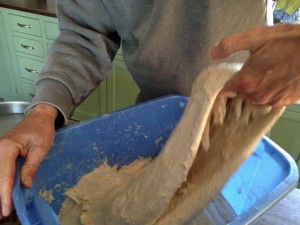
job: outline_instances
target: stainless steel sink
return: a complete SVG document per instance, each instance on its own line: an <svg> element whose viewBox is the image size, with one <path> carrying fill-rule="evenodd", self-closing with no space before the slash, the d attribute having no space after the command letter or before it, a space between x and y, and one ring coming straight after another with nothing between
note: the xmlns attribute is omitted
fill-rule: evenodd
<svg viewBox="0 0 300 225"><path fill-rule="evenodd" d="M10 101L12 102L0 102L0 137L2 136L16 125L24 116L24 112L26 108L29 104L28 102Z"/></svg>

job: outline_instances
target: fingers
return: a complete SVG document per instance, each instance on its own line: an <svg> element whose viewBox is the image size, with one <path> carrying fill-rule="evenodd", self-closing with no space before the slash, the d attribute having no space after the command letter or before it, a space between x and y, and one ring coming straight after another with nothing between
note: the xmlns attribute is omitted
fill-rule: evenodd
<svg viewBox="0 0 300 225"><path fill-rule="evenodd" d="M9 138L4 140L0 141L0 163L1 167L0 174L0 202L1 200L0 209L0 220L4 216L8 216L12 209L13 204L12 203L12 192L14 183L15 169L15 162L18 156L23 154L19 152L19 148L14 143L9 141ZM28 152L24 161L23 165L21 169L21 183L27 188L32 187L33 181L34 176L41 162L46 154L48 148L42 148L32 147Z"/></svg>
<svg viewBox="0 0 300 225"><path fill-rule="evenodd" d="M13 188L15 171L15 162L18 156L24 157L25 160L21 169L21 183L26 187L32 187L33 179L38 167L53 143L55 131L54 122L57 115L57 109L42 104L41 106L37 106L31 110L25 118L17 124L17 126L0 139L0 200L1 202L0 217L4 216L8 216L12 208L12 201L11 197Z"/></svg>
<svg viewBox="0 0 300 225"><path fill-rule="evenodd" d="M274 40L283 39L287 37L290 38L297 36L299 36L299 31L295 25L286 24L282 25L279 25L271 27L260 27L249 29L243 32L234 34L223 38L217 45L212 48L210 54L213 59L218 59L225 58L235 53L240 51L247 50L251 52L254 52L269 41Z"/></svg>
<svg viewBox="0 0 300 225"><path fill-rule="evenodd" d="M235 74L232 78L225 86L223 92L236 92L244 98L256 104L263 105L267 104L276 107L292 104L300 98L300 66L299 62L300 52L300 25L285 24L271 27L262 27L250 29L243 32L231 35L221 40L219 44L212 49L211 54L213 58L224 58L238 51L247 50L251 53L248 59L240 71Z"/></svg>
<svg viewBox="0 0 300 225"><path fill-rule="evenodd" d="M229 91L234 91L243 98L248 100L256 104L261 105L269 104L274 94L274 90L273 89L269 87L268 81L266 81L260 76L257 77L258 72L249 68L249 70L247 67L243 68L232 77L232 79L227 82L224 87L224 91L228 92ZM268 91L265 90L267 89Z"/></svg>
<svg viewBox="0 0 300 225"><path fill-rule="evenodd" d="M262 68L260 66L260 71L256 70L252 65L253 64L249 59L244 65L225 85L224 90L228 92L229 91L233 91L240 94L242 93L244 94L251 93L257 90L258 83L259 84L265 83L268 81L264 81L264 77L259 75L257 75L261 72Z"/></svg>
<svg viewBox="0 0 300 225"><path fill-rule="evenodd" d="M46 154L45 148L35 147L33 147L28 153L26 158L25 159L21 169L21 182L23 186L27 188L31 188L33 184L33 180L35 175L37 171L39 166L44 158Z"/></svg>
<svg viewBox="0 0 300 225"><path fill-rule="evenodd" d="M2 216L6 217L7 216L11 213L12 207L12 197L13 181L14 180L10 179L5 180L5 179L1 181L3 183L1 189L1 207L0 218L1 220Z"/></svg>
<svg viewBox="0 0 300 225"><path fill-rule="evenodd" d="M223 38L216 46L212 48L211 53L211 57L216 59L225 58L231 55L236 52L244 50L248 50L251 52L253 51L263 44L266 40L264 40L263 31L264 33L264 28L254 28L256 29L251 29L243 32L234 34Z"/></svg>
<svg viewBox="0 0 300 225"><path fill-rule="evenodd" d="M0 217L9 215L12 209L12 198L11 198L14 181L15 167L15 161L19 153L18 154L18 149L11 143L6 142L4 141L0 141L0 164L2 169L0 171L0 192L1 210ZM5 146L5 150L4 148L3 146Z"/></svg>
<svg viewBox="0 0 300 225"><path fill-rule="evenodd" d="M1 167L0 174L0 199L1 203L0 206L0 219L4 216L8 216L12 209L12 192L14 183L15 169L15 162L18 156L20 155L25 157L25 159L21 169L21 183L27 188L32 187L33 179L40 164L47 152L48 148L47 146L32 147L25 153L21 153L20 149L25 148L17 147L15 143L8 141L10 139L3 139L0 143L0 163Z"/></svg>
<svg viewBox="0 0 300 225"><path fill-rule="evenodd" d="M253 103L259 105L269 105L275 107L280 107L288 105L293 103L299 99L298 91L300 87L300 82L298 81L292 82L288 84L288 81L280 79L276 73L268 75L262 75L267 74L259 71L245 69L244 71L243 69L236 74L230 81L228 81L224 88L223 92L235 92L243 98L248 100ZM273 77L277 77L278 82L272 82Z"/></svg>

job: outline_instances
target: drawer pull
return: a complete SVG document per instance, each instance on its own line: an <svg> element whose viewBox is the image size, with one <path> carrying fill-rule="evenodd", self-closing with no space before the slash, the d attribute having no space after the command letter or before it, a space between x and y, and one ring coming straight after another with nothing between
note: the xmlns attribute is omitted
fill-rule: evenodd
<svg viewBox="0 0 300 225"><path fill-rule="evenodd" d="M34 73L38 74L40 72L37 70L31 69L27 67L25 67L25 70L29 72L30 73Z"/></svg>
<svg viewBox="0 0 300 225"><path fill-rule="evenodd" d="M29 93L30 96L33 97L35 96L35 94Z"/></svg>
<svg viewBox="0 0 300 225"><path fill-rule="evenodd" d="M18 26L22 28L29 28L29 29L33 27L31 25L21 24L22 23L17 23Z"/></svg>
<svg viewBox="0 0 300 225"><path fill-rule="evenodd" d="M26 49L32 50L36 49L32 46L21 44L21 48L22 47Z"/></svg>

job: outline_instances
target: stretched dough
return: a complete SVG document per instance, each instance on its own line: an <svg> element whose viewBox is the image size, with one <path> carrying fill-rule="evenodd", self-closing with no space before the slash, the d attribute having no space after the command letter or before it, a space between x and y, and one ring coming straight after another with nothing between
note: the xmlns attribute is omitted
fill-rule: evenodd
<svg viewBox="0 0 300 225"><path fill-rule="evenodd" d="M198 212L205 207L220 190L231 175L252 152L255 146L265 132L280 116L284 108L272 108L268 106L259 106L242 99L237 95L229 96L218 95L220 91L235 72L239 71L240 65L232 64L221 64L221 65L209 67L198 76L194 83L191 95L183 115L178 124L158 156L152 160L139 160L118 170L104 164L82 178L75 187L67 192L67 198L62 207L59 217L61 224L114 225L178 225L189 224Z"/></svg>

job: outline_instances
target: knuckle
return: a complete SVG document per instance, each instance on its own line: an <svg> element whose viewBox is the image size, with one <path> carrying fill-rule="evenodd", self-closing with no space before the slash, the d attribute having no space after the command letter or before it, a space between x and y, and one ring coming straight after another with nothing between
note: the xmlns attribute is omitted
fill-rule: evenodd
<svg viewBox="0 0 300 225"><path fill-rule="evenodd" d="M21 174L22 179L25 179L27 177L34 177L36 173L38 166L34 164L30 164L28 165L24 165L21 172L22 176Z"/></svg>
<svg viewBox="0 0 300 225"><path fill-rule="evenodd" d="M20 143L16 141L12 138L8 136L9 137L7 137L0 139L0 151L5 149L10 148L11 150L15 150L18 151L23 148L22 144L20 144Z"/></svg>
<svg viewBox="0 0 300 225"><path fill-rule="evenodd" d="M0 141L0 148L3 146L10 145L14 142L9 138L1 138Z"/></svg>
<svg viewBox="0 0 300 225"><path fill-rule="evenodd" d="M286 23L288 24L283 24L278 27L280 27L282 31L287 32L292 31L296 28L291 24L290 24Z"/></svg>
<svg viewBox="0 0 300 225"><path fill-rule="evenodd" d="M253 28L252 32L255 32L256 35L265 35L266 33L267 31L268 33L268 28L267 30L265 26L260 26L256 28Z"/></svg>
<svg viewBox="0 0 300 225"><path fill-rule="evenodd" d="M24 172L25 170L27 174L29 174L34 175L38 167L38 163L26 163L28 164L24 164Z"/></svg>
<svg viewBox="0 0 300 225"><path fill-rule="evenodd" d="M277 107L285 106L284 105L282 101L273 101L269 103L270 106L271 104L271 106L276 108Z"/></svg>
<svg viewBox="0 0 300 225"><path fill-rule="evenodd" d="M269 100L267 99L269 98L267 98L263 96L264 97L259 96L255 96L252 100L253 100L253 102L263 105L267 104Z"/></svg>
<svg viewBox="0 0 300 225"><path fill-rule="evenodd" d="M237 84L239 91L239 92L244 93L250 93L255 90L255 89L257 85L251 80L243 78L241 78L237 83Z"/></svg>
<svg viewBox="0 0 300 225"><path fill-rule="evenodd" d="M8 179L6 176L0 176L0 189L2 187L4 183L7 183Z"/></svg>
<svg viewBox="0 0 300 225"><path fill-rule="evenodd" d="M255 93L253 94L249 96L248 96L250 101L256 104L263 105L267 104L269 102L269 98L267 97L268 96L262 93Z"/></svg>
<svg viewBox="0 0 300 225"><path fill-rule="evenodd" d="M44 145L40 145L38 146L34 146L33 150L32 148L30 154L32 159L36 162L37 162L36 164L40 163L45 157L46 156L49 149L48 146Z"/></svg>
<svg viewBox="0 0 300 225"><path fill-rule="evenodd" d="M282 98L281 98L274 100L270 101L270 105L273 107L282 107L290 104L290 101L286 99Z"/></svg>
<svg viewBox="0 0 300 225"><path fill-rule="evenodd" d="M232 38L228 37L223 38L220 42L220 47L221 47L223 51L228 52L232 49L233 43Z"/></svg>
<svg viewBox="0 0 300 225"><path fill-rule="evenodd" d="M8 188L12 188L13 184L13 177L12 177L8 175L4 175L0 176L0 193L4 193L2 192L8 189Z"/></svg>

